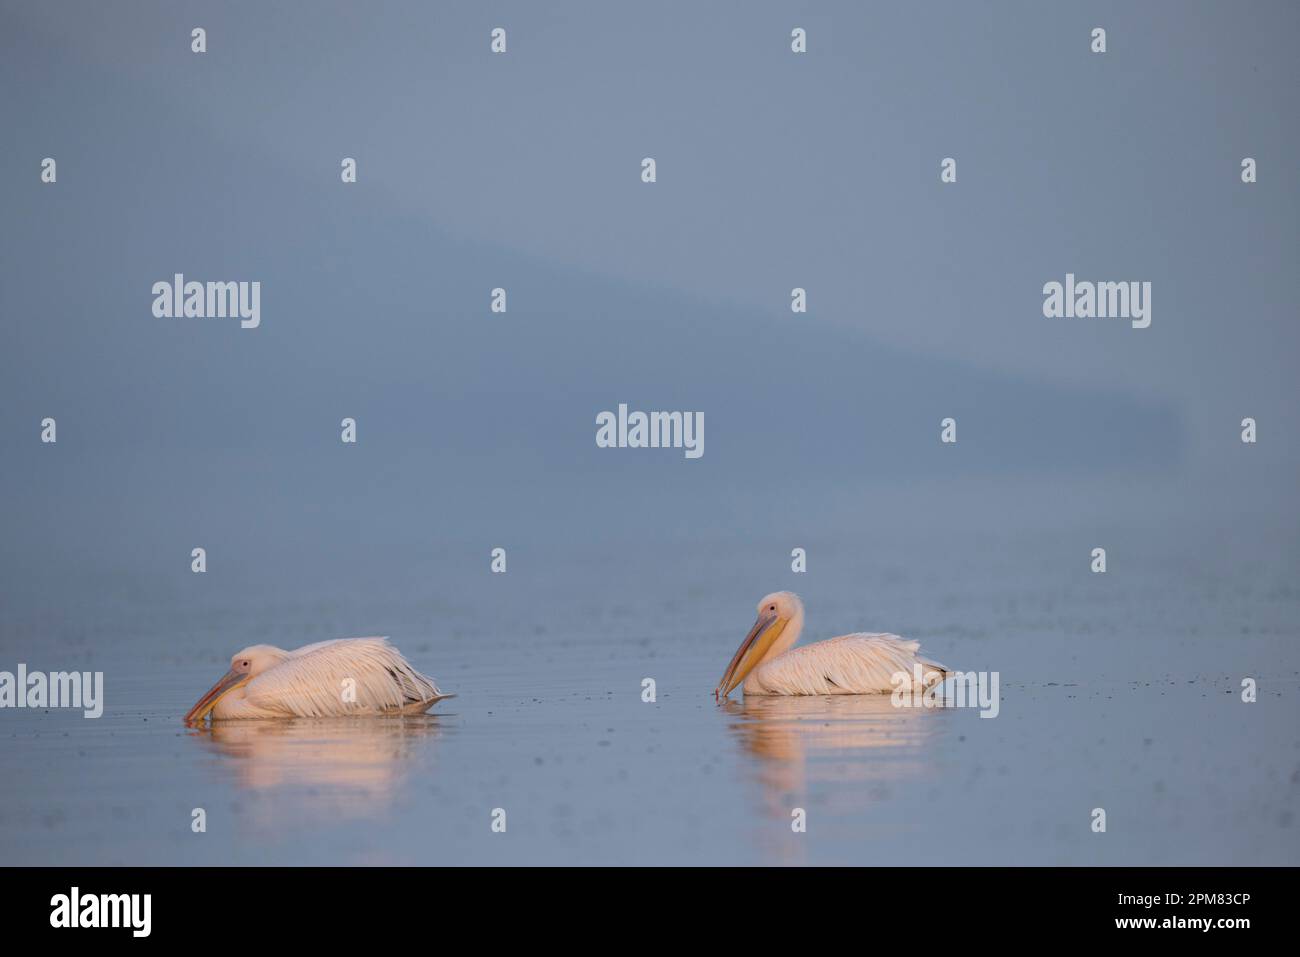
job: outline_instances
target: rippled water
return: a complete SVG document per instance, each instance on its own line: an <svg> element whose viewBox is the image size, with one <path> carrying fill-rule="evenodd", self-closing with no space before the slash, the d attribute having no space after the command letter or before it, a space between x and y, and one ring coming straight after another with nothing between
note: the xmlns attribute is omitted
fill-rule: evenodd
<svg viewBox="0 0 1300 957"><path fill-rule="evenodd" d="M1211 547L1151 545L1145 572L1090 576L1032 536L994 549L957 537L947 551L926 544L905 561L900 540L861 560L852 541L818 541L816 576L760 575L748 559L723 567L710 550L652 547L561 554L530 574L524 550L506 575L435 596L436 570L418 567L343 595L309 582L252 600L136 595L85 584L74 603L25 592L24 613L7 612L4 652L34 668L67 666L68 656L106 672L108 707L99 721L66 712L0 712L0 855L6 863L319 863L323 864L608 863L1298 863L1300 653L1295 550L1285 535L1248 560L1220 538ZM893 627L953 666L1001 672L1001 713L989 720L970 709L895 709L884 696L714 701L710 693L764 590L793 585L805 593L811 639L863 627ZM458 695L419 718L230 723L193 731L178 720L242 644L275 639L288 647L336 634L369 632L381 625L414 662ZM1259 702L1240 702L1241 676L1259 679ZM1107 833L1090 832L1092 808L1107 810ZM206 833L191 832L192 810L206 810ZM656 680L657 701L641 701L645 677ZM795 808L806 811L807 833L790 828ZM490 829L496 808L506 811L506 833Z"/></svg>

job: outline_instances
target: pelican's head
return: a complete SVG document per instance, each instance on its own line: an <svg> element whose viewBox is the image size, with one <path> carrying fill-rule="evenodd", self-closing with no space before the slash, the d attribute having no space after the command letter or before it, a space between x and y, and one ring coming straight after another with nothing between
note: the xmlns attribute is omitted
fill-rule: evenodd
<svg viewBox="0 0 1300 957"><path fill-rule="evenodd" d="M230 670L189 710L184 719L186 723L201 722L212 710L220 699L235 689L243 686L254 677L282 661L286 654L282 650L268 645L254 645L243 649L232 656Z"/></svg>
<svg viewBox="0 0 1300 957"><path fill-rule="evenodd" d="M793 620L802 619L803 606L799 597L793 592L781 591L766 595L757 605L757 620L737 650L715 692L715 697L724 698L763 660Z"/></svg>

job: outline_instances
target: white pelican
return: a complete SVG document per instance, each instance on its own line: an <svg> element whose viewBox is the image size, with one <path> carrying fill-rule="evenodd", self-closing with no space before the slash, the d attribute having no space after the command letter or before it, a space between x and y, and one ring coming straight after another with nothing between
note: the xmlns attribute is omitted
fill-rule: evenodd
<svg viewBox="0 0 1300 957"><path fill-rule="evenodd" d="M914 665L920 664L927 688L940 682L950 669L919 654L919 642L888 634L853 633L791 649L800 637L804 616L803 603L795 593L786 591L766 595L758 604L758 619L737 650L715 692L715 697L724 698L742 681L745 695L810 695L891 693L898 685L891 679L900 671L912 676Z"/></svg>
<svg viewBox="0 0 1300 957"><path fill-rule="evenodd" d="M232 656L231 669L185 714L186 723L201 722L210 712L213 719L273 718L423 713L439 700L452 696L440 693L434 681L416 671L383 636L320 641L289 652L271 645L253 645Z"/></svg>

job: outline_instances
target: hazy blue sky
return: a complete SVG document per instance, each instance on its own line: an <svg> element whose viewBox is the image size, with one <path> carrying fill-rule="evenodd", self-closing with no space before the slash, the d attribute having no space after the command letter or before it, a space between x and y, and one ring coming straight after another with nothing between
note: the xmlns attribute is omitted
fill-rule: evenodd
<svg viewBox="0 0 1300 957"><path fill-rule="evenodd" d="M417 501L454 500L467 527L592 506L618 509L637 488L665 513L697 516L733 494L766 487L773 507L822 504L808 486L842 490L976 474L1052 487L1119 470L1152 495L1196 481L1258 504L1233 471L1242 463L1284 490L1297 478L1295 258L1300 215L1294 172L1297 8L1294 4L794 4L2 3L2 233L0 445L12 522L40 542L77 524L39 519L53 505L132 528L206 512L212 525L273 503L357 502L358 486L395 522ZM636 408L702 410L708 450L701 460L594 448L594 414L624 401ZM150 285L180 270L190 278L262 281L262 328L152 317ZM1083 279L1151 281L1153 325L1043 319L1041 286L1069 271ZM347 414L361 422L360 455L341 459L337 422ZM959 455L937 445L938 420L952 414L961 424ZM57 451L34 442L43 415L60 419ZM1237 423L1247 414L1260 420L1260 445L1244 450ZM808 288L810 313L791 316L788 295L793 285ZM487 313L489 289L509 288L508 316ZM509 54L488 52L491 27L508 28ZM359 184L339 183L341 157L358 158ZM58 158L58 184L38 182L42 157ZM957 158L958 183L939 184L939 160ZM1239 182L1241 157L1258 159L1259 183ZM794 25L809 30L807 55L788 51ZM639 182L641 157L657 158L659 182ZM189 30L207 28L209 52L190 53ZM1108 53L1089 52L1089 30L1108 29Z"/></svg>
<svg viewBox="0 0 1300 957"><path fill-rule="evenodd" d="M177 180L202 229L202 211L220 187L225 202L261 208L278 179L334 185L339 155L357 156L366 200L429 221L448 233L528 253L546 262L687 292L706 302L777 311L792 284L810 288L810 324L835 323L889 341L1010 371L1176 398L1197 424L1227 400L1274 402L1291 397L1288 371L1298 343L1291 283L1300 218L1295 181L1297 58L1293 55L1300 12L1294 3L1029 4L1022 3L901 5L765 3L345 4L3 4L8 108L7 189L32 187L29 153L63 153L65 184L116 182L123 200L161 175ZM1142 336L1116 328L1045 323L1038 314L1041 283L1070 269L1082 277L1150 279L1155 285L1156 323ZM643 154L659 160L658 187L642 190L634 174ZM231 179L214 184L188 156L201 148ZM1260 184L1243 189L1236 168L1246 154L1260 161ZM938 189L937 161L958 158L959 186ZM509 55L490 55L486 33L497 24L509 29ZM787 34L796 23L810 31L809 54L790 55ZM210 52L190 54L187 31L200 23L209 30ZM1107 27L1109 52L1089 53L1088 30ZM157 169L186 158L187 172Z"/></svg>

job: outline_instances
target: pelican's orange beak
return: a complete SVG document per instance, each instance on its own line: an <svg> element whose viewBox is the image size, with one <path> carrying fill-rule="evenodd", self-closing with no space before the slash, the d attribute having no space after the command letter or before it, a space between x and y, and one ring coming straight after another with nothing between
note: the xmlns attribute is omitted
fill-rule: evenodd
<svg viewBox="0 0 1300 957"><path fill-rule="evenodd" d="M715 692L715 698L726 698L746 677L749 673L764 657L774 641L779 637L789 620L780 617L774 612L760 613L754 625L735 653Z"/></svg>
<svg viewBox="0 0 1300 957"><path fill-rule="evenodd" d="M252 676L245 672L238 672L232 669L215 684L187 713L184 718L185 723L189 724L202 722L212 710L220 699L226 694L250 680Z"/></svg>

